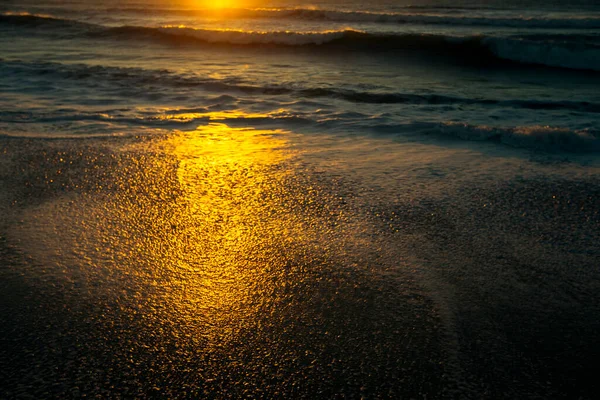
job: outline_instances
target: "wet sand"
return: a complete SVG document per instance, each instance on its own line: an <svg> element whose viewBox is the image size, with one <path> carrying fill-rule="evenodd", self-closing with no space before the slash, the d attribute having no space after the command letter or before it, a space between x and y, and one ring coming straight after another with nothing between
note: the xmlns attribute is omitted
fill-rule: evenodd
<svg viewBox="0 0 600 400"><path fill-rule="evenodd" d="M215 125L196 133L177 133L163 138L128 140L119 139L53 140L0 138L0 178L3 189L0 199L0 323L2 391L7 398L131 397L284 398L592 398L598 387L592 372L599 353L600 278L599 263L600 184L593 174L515 177L492 180L485 186L464 182L453 190L444 191L443 176L432 190L382 186L302 156L284 132L240 130Z"/></svg>

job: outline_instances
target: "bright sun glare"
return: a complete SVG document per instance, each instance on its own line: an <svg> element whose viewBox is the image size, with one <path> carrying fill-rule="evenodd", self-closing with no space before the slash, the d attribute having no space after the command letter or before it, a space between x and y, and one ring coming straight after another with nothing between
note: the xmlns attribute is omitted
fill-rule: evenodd
<svg viewBox="0 0 600 400"><path fill-rule="evenodd" d="M201 7L206 8L220 9L231 8L236 8L248 6L250 2L246 0L200 0L195 2Z"/></svg>

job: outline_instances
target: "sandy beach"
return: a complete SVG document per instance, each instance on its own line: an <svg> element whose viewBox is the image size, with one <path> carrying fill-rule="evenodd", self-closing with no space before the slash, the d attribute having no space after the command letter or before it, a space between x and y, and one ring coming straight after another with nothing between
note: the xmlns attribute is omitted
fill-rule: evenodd
<svg viewBox="0 0 600 400"><path fill-rule="evenodd" d="M591 369L596 357L589 344L596 340L598 303L598 180L593 176L583 176L581 167L566 164L564 177L541 177L516 177L484 187L468 185L417 201L418 190L370 188L364 174L392 174L404 166L363 159L364 168L350 172L340 165L350 154L328 158L337 175L325 164L312 163L309 148L301 149L283 132L208 126L195 134L179 133L160 139L116 140L112 139L62 140L1 139L2 167L1 273L4 392L9 398L27 395L50 397L169 395L175 397L288 397L382 395L393 397L472 397L501 392L503 398L592 394L596 384ZM443 161L432 161L430 167L442 169ZM569 230L577 225L577 238Z"/></svg>

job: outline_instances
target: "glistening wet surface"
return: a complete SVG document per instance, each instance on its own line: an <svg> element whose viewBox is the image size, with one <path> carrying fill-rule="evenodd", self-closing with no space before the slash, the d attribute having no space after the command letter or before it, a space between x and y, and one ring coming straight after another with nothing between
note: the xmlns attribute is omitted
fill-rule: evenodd
<svg viewBox="0 0 600 400"><path fill-rule="evenodd" d="M330 142L282 131L209 124L194 130L147 138L46 139L2 138L0 225L0 319L2 389L5 398L151 397L194 398L284 397L313 398L518 398L593 398L597 385L592 369L598 354L599 260L600 184L584 167L555 158L496 158L460 146L443 149L461 156L463 170L448 166L455 158L441 157L435 146L389 142L374 149L365 137ZM504 174L476 171L482 161Z"/></svg>
<svg viewBox="0 0 600 400"><path fill-rule="evenodd" d="M374 226L345 198L342 179L307 172L286 143L286 132L231 128L224 125L212 125L193 133L177 133L164 140L143 141L126 146L106 140L96 142L4 140L2 150L8 155L2 178L7 187L2 240L2 323L4 392L8 397L145 396L238 398L242 396L276 397L349 396L421 396L441 391L443 361L437 314L416 279L414 269L378 236Z"/></svg>

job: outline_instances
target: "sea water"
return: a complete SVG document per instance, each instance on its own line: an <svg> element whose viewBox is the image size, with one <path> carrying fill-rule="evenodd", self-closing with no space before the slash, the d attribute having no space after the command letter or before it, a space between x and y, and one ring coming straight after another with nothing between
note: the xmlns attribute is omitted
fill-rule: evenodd
<svg viewBox="0 0 600 400"><path fill-rule="evenodd" d="M188 109L240 110L265 114L261 123L278 120L281 127L293 126L325 135L331 132L410 135L417 129L474 140L499 140L513 146L575 152L599 150L596 129L600 101L596 71L600 70L600 12L593 2L545 2L541 7L535 2L428 2L386 1L366 5L350 2L326 2L304 7L302 2L268 2L241 9L202 9L200 2L48 2L2 2L2 129L5 134L34 133L51 135L60 123L60 135L138 134L164 125L165 109L172 114L190 114ZM191 117L170 120L173 126L194 124Z"/></svg>

